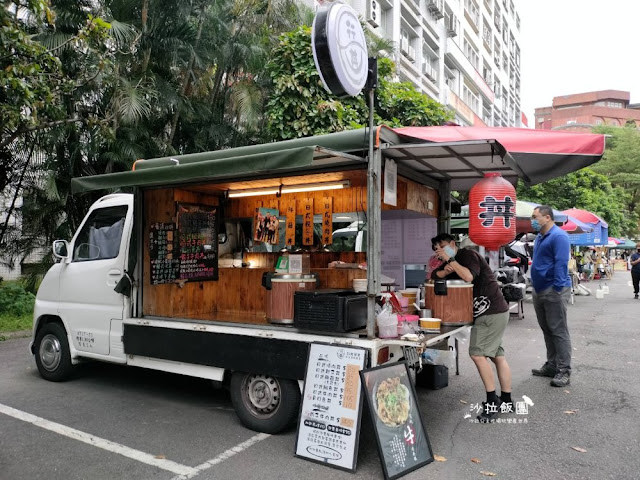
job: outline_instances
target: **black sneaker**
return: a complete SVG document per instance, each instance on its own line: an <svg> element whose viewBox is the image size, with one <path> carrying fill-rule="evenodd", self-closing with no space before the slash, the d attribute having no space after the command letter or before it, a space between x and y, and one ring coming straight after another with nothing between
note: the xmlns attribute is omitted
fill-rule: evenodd
<svg viewBox="0 0 640 480"><path fill-rule="evenodd" d="M494 403L489 404L486 402L482 402L483 411L476 417L480 423L492 423L495 421L494 418L501 410L502 401L499 399Z"/></svg>
<svg viewBox="0 0 640 480"><path fill-rule="evenodd" d="M638 294L635 294L634 297L634 299L638 299L639 298Z"/></svg>
<svg viewBox="0 0 640 480"><path fill-rule="evenodd" d="M545 363L540 369L532 369L532 374L535 376L540 376L554 378L558 372L557 371L557 370L548 364Z"/></svg>
<svg viewBox="0 0 640 480"><path fill-rule="evenodd" d="M560 372L555 375L553 379L551 380L550 385L556 387L564 387L570 385L570 374L567 372Z"/></svg>

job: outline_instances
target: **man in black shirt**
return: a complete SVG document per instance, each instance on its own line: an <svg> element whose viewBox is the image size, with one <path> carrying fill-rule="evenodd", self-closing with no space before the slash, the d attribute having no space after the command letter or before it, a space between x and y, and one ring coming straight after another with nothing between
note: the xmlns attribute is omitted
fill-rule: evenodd
<svg viewBox="0 0 640 480"><path fill-rule="evenodd" d="M489 265L477 252L469 249L458 249L452 236L448 234L441 234L431 239L436 255L445 263L432 273L432 279L460 279L473 284L473 307L474 323L471 330L469 350L469 354L476 366L486 391L487 399L483 411L477 418L482 422L490 422L498 411L506 412L513 411L513 404L511 398L511 371L504 355L502 344L502 338L509 319L509 307L502 294L501 290ZM496 394L494 374L488 358L495 364L501 389L500 398Z"/></svg>

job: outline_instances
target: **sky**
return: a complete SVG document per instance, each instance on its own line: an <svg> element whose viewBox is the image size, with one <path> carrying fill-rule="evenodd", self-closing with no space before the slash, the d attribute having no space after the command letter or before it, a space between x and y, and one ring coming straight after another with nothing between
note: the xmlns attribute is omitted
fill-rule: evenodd
<svg viewBox="0 0 640 480"><path fill-rule="evenodd" d="M534 126L534 108L551 106L553 97L569 94L611 89L631 92L631 103L640 103L640 0L515 0L516 9L521 19L520 45L521 51L521 107L528 119L530 128Z"/></svg>

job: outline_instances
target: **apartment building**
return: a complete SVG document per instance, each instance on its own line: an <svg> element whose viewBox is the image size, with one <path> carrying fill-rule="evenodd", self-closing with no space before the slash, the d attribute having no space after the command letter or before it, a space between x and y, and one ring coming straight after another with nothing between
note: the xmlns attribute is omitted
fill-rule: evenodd
<svg viewBox="0 0 640 480"><path fill-rule="evenodd" d="M455 111L455 120L461 125L492 126L522 126L521 103L521 82L519 34L521 22L512 0L347 0L374 33L395 43L394 60L398 67L398 80L413 82L419 90Z"/></svg>
<svg viewBox="0 0 640 480"><path fill-rule="evenodd" d="M630 104L630 92L613 90L598 91L567 95L554 97L550 107L535 108L535 129L560 129L584 132L590 132L593 126L603 125L624 126L627 121L633 121L640 127L640 104Z"/></svg>

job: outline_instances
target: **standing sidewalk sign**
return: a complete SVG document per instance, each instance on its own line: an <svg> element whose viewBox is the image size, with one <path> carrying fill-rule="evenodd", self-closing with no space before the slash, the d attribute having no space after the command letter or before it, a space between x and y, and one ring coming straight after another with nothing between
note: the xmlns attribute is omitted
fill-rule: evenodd
<svg viewBox="0 0 640 480"><path fill-rule="evenodd" d="M428 436L419 411L416 393L410 378L406 361L365 370L360 373L376 433L376 437L385 479L394 480L433 461L433 455Z"/></svg>
<svg viewBox="0 0 640 480"><path fill-rule="evenodd" d="M367 351L361 348L314 343L310 346L296 440L295 456L355 473L356 466L362 405L362 392L359 374L366 364Z"/></svg>

